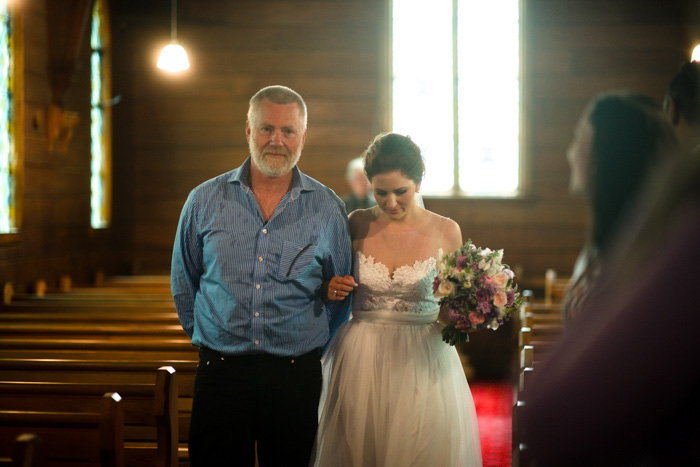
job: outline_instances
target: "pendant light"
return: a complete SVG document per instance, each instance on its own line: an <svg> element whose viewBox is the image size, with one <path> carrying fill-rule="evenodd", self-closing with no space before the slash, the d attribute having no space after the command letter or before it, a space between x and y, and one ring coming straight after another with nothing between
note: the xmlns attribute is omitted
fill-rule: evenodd
<svg viewBox="0 0 700 467"><path fill-rule="evenodd" d="M190 66L185 49L177 43L177 0L172 0L171 5L171 39L170 44L165 47L161 52L157 65L158 68L174 73L188 69Z"/></svg>
<svg viewBox="0 0 700 467"><path fill-rule="evenodd" d="M691 61L700 61L700 45L697 45L694 49L692 53Z"/></svg>

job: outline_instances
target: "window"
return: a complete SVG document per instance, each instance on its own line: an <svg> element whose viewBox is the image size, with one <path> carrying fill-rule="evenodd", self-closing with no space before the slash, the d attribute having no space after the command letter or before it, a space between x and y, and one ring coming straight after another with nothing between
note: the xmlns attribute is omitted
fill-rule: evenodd
<svg viewBox="0 0 700 467"><path fill-rule="evenodd" d="M426 162L426 176L420 190L429 195L496 196L516 196L520 190L520 65L519 0L484 1L480 0L393 0L392 13L392 108L393 131L409 135L420 146Z"/></svg>
<svg viewBox="0 0 700 467"><path fill-rule="evenodd" d="M14 11L3 0L0 4L0 234L14 233L19 229L21 217L22 181L21 173L22 167L22 158L21 135L22 131L21 108L21 86L21 75L22 71L21 58L21 34L19 30L20 21L16 21Z"/></svg>
<svg viewBox="0 0 700 467"><path fill-rule="evenodd" d="M91 226L96 229L108 227L111 213L111 112L109 107L110 85L110 65L107 45L109 38L106 5L104 0L96 0L93 5L91 35L91 130Z"/></svg>

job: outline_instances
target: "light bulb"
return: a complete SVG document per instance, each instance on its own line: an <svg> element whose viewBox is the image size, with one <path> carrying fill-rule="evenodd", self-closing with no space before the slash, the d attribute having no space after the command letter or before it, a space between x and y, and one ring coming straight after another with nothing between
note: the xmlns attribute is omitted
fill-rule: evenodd
<svg viewBox="0 0 700 467"><path fill-rule="evenodd" d="M697 45L694 49L691 56L691 61L700 61L700 45Z"/></svg>
<svg viewBox="0 0 700 467"><path fill-rule="evenodd" d="M157 63L158 68L171 72L176 72L188 69L190 66L185 49L175 41L173 41L162 50Z"/></svg>

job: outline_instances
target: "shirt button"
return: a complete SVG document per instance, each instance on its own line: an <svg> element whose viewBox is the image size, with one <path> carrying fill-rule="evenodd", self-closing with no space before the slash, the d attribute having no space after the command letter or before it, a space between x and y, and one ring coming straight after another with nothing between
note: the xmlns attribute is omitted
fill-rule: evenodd
<svg viewBox="0 0 700 467"><path fill-rule="evenodd" d="M255 345L258 345L259 344L259 340L256 339L255 341Z"/></svg>
<svg viewBox="0 0 700 467"><path fill-rule="evenodd" d="M255 317L259 317L259 312L255 312L254 316L255 314Z"/></svg>
<svg viewBox="0 0 700 467"><path fill-rule="evenodd" d="M267 229L265 228L261 230L263 231L262 232L265 234L267 234Z"/></svg>
<svg viewBox="0 0 700 467"><path fill-rule="evenodd" d="M263 257L261 256L257 259L261 262L263 261Z"/></svg>
<svg viewBox="0 0 700 467"><path fill-rule="evenodd" d="M260 284L256 284L256 289L260 289L261 285L260 287Z"/></svg>

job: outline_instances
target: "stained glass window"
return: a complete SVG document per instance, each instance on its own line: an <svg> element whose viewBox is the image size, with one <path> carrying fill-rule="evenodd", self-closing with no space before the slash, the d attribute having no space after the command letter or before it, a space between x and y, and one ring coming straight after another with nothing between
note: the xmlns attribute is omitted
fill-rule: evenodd
<svg viewBox="0 0 700 467"><path fill-rule="evenodd" d="M13 51L12 20L6 2L0 0L0 233L11 233L16 227L16 188L17 184L14 124L13 73Z"/></svg>
<svg viewBox="0 0 700 467"><path fill-rule="evenodd" d="M519 0L435 0L428 2L421 0L393 0L393 84L392 88L393 131L409 135L420 146L426 162L426 177L421 187L421 192L438 195L515 196L520 189L520 65Z"/></svg>
<svg viewBox="0 0 700 467"><path fill-rule="evenodd" d="M110 93L108 76L109 70L106 43L108 39L105 2L101 0L96 0L93 5L91 35L90 41L92 50L91 59L91 226L96 229L108 227L110 218L110 192L111 168L110 159L111 151L110 116L107 101Z"/></svg>

